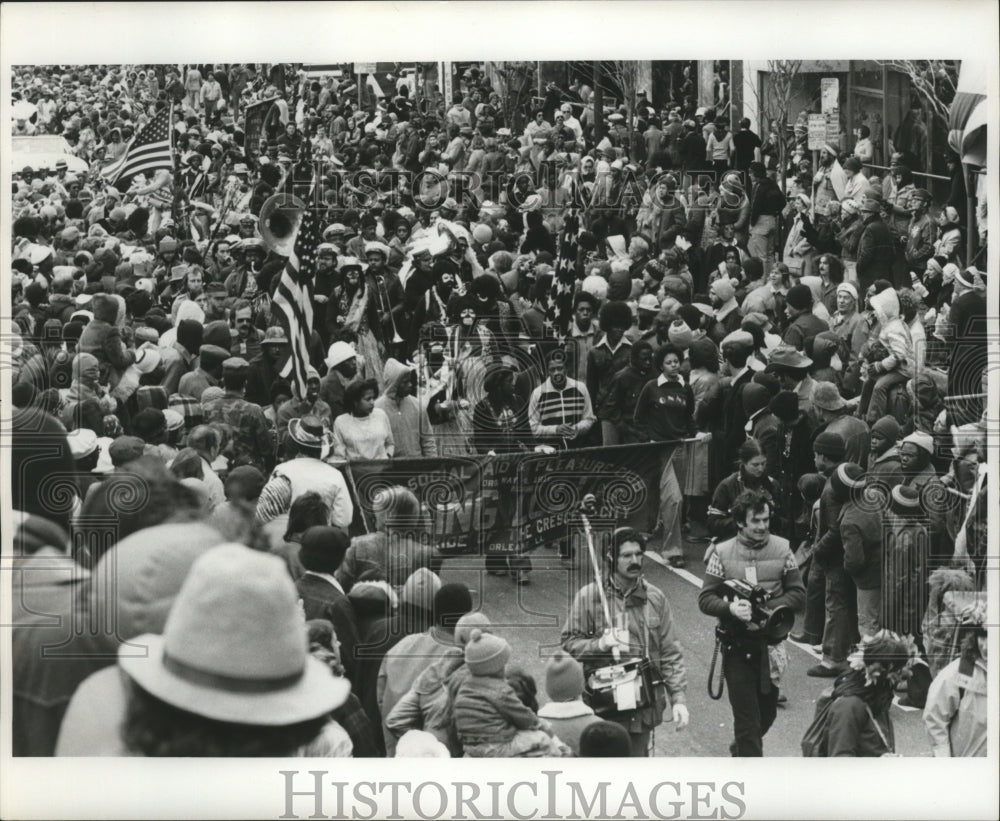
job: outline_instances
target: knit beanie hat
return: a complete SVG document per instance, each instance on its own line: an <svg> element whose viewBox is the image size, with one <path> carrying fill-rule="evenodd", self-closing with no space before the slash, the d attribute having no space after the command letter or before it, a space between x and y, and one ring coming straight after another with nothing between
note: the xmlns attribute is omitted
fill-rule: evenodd
<svg viewBox="0 0 1000 821"><path fill-rule="evenodd" d="M934 454L934 441L931 434L917 431L905 437L901 442L912 444L933 456Z"/></svg>
<svg viewBox="0 0 1000 821"><path fill-rule="evenodd" d="M798 284L789 289L786 298L787 304L797 310L808 310L812 308L813 302L813 295L811 289L806 285Z"/></svg>
<svg viewBox="0 0 1000 821"><path fill-rule="evenodd" d="M890 497L890 511L898 516L915 518L924 515L920 502L920 496L918 491L911 487L898 485L891 490Z"/></svg>
<svg viewBox="0 0 1000 821"><path fill-rule="evenodd" d="M865 473L862 467L854 463L841 463L830 477L831 488L839 498L848 498L862 491L865 486Z"/></svg>
<svg viewBox="0 0 1000 821"><path fill-rule="evenodd" d="M231 351L233 339L228 323L224 320L215 320L205 325L203 335L203 345L214 345L227 351Z"/></svg>
<svg viewBox="0 0 1000 821"><path fill-rule="evenodd" d="M460 618L456 625L454 635L457 646L463 647L468 643L472 630L477 628L486 633L492 633L492 624L488 617L479 611L467 613Z"/></svg>
<svg viewBox="0 0 1000 821"><path fill-rule="evenodd" d="M176 335L177 341L188 351L192 353L197 353L200 349L203 339L203 327L201 322L191 319L183 319L178 323Z"/></svg>
<svg viewBox="0 0 1000 821"><path fill-rule="evenodd" d="M842 282L837 285L836 293L840 293L843 292L848 294L854 298L856 305L858 302L858 293L856 288L851 282Z"/></svg>
<svg viewBox="0 0 1000 821"><path fill-rule="evenodd" d="M582 695L585 685L583 668L581 664L571 656L559 650L550 659L546 666L545 677L545 686L547 695L551 701L558 702L574 700Z"/></svg>
<svg viewBox="0 0 1000 821"><path fill-rule="evenodd" d="M440 578L426 567L421 567L414 571L405 582L400 593L400 603L418 607L430 612L436 595L442 585Z"/></svg>
<svg viewBox="0 0 1000 821"><path fill-rule="evenodd" d="M690 347L694 340L692 329L687 324L683 319L677 319L668 327L668 338L670 343L681 349L685 349Z"/></svg>
<svg viewBox="0 0 1000 821"><path fill-rule="evenodd" d="M828 456L835 459L843 459L846 452L846 445L843 437L834 432L824 431L815 438L813 445L813 449L814 453Z"/></svg>
<svg viewBox="0 0 1000 821"><path fill-rule="evenodd" d="M735 296L735 288L731 280L725 276L716 280L710 285L710 293L723 303L727 302Z"/></svg>
<svg viewBox="0 0 1000 821"><path fill-rule="evenodd" d="M502 675L507 662L510 658L511 650L510 645L502 638L485 632L475 627L471 632L464 651L466 664L473 675L482 676L491 676Z"/></svg>
<svg viewBox="0 0 1000 821"><path fill-rule="evenodd" d="M875 422L871 429L872 434L877 433L889 442L894 443L898 441L901 431L898 421L892 415L885 415Z"/></svg>

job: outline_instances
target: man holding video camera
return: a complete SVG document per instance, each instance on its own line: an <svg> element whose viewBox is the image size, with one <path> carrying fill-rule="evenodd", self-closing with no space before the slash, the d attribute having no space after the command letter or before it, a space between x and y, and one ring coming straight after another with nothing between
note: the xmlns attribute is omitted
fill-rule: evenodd
<svg viewBox="0 0 1000 821"><path fill-rule="evenodd" d="M777 680L786 661L780 645L791 628L795 614L805 607L806 590L788 541L769 532L771 505L768 495L758 490L746 490L737 497L730 510L738 529L737 537L712 546L699 600L701 611L720 620L717 633L722 653L722 669L733 713L735 741L729 746L735 757L759 757L763 756L762 739L775 719L779 694Z"/></svg>

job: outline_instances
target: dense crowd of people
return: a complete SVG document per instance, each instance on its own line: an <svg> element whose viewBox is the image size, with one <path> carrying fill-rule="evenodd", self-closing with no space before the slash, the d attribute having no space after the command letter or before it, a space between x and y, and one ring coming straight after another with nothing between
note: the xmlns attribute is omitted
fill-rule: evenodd
<svg viewBox="0 0 1000 821"><path fill-rule="evenodd" d="M815 169L798 128L783 168L776 124L765 137L685 100L595 114L591 89L579 79L518 111L475 67L457 78L454 100L416 95L390 76L393 93L378 97L340 77L246 66L131 66L15 68L15 136L61 135L89 171L70 171L67 160L13 170L11 351L15 546L26 592L14 601L14 754L467 756L646 755L655 726L688 724L683 656L665 595L642 576L642 553L655 550L673 567L685 565L684 543L707 543L701 609L730 627L751 622L750 606L726 597L734 573L801 614L793 640L823 651L809 675L835 679L822 746L827 755L880 755L895 750L888 709L896 692L922 707L935 754L984 755L986 503L986 271L966 258L964 189L938 203L913 175L922 160L902 145L882 178L870 168L871 135L860 132L849 153L827 145ZM463 584L448 581L442 553L420 533L432 511L405 486L381 489L363 515L344 475L355 461L532 453L668 441L644 530L619 529L603 554L603 577L577 593L540 691ZM733 755L758 755L779 701L785 639L754 635L725 646L724 667L734 715ZM313 317L304 385L286 367L294 346L273 305L294 244L296 223L273 205L278 194L317 215L320 236L307 277ZM594 676L623 655L649 661L655 697L595 712ZM166 110L173 164L114 181L101 172L128 158L138 134ZM486 557L487 571L529 584L530 556ZM81 608L113 630L69 630ZM251 129L246 111L269 99L265 117ZM57 661L39 651L52 643L70 650Z"/></svg>

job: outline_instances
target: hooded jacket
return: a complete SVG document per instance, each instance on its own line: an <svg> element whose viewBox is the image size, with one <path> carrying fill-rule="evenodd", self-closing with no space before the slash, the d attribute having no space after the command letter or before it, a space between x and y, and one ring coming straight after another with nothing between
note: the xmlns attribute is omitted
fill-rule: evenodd
<svg viewBox="0 0 1000 821"><path fill-rule="evenodd" d="M898 296L894 289L889 288L871 297L870 302L879 324L879 340L889 352L889 356L876 363L881 373L896 371L908 378L913 375L914 359L913 345L909 329L900 316L900 308Z"/></svg>
<svg viewBox="0 0 1000 821"><path fill-rule="evenodd" d="M78 345L78 350L95 356L100 364L102 375L106 375L105 380L114 386L125 369L135 361L134 352L128 349L123 341L121 331L126 315L126 308L124 299L117 295L97 294L90 303L95 318L83 329Z"/></svg>
<svg viewBox="0 0 1000 821"><path fill-rule="evenodd" d="M389 358L385 364L383 372L385 383L384 393L375 401L375 407L384 411L388 417L395 445L394 458L436 457L438 453L437 442L432 430L426 411L413 395L398 397L398 391L400 380L412 371L394 358Z"/></svg>

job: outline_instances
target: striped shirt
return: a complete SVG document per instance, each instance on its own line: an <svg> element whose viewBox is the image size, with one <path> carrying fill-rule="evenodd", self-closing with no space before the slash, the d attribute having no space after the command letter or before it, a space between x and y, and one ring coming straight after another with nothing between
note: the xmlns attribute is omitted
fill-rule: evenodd
<svg viewBox="0 0 1000 821"><path fill-rule="evenodd" d="M576 428L576 435L586 432L594 424L595 418L589 393L585 385L568 377L562 390L557 390L549 378L532 392L529 403L529 419L532 432L536 437L555 437L558 425L569 424Z"/></svg>

